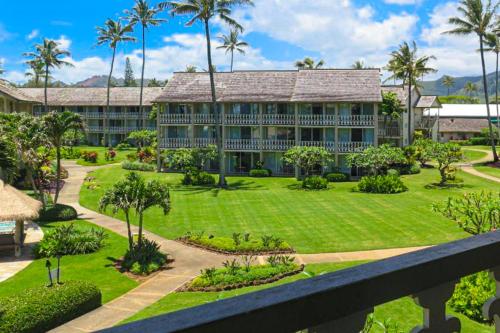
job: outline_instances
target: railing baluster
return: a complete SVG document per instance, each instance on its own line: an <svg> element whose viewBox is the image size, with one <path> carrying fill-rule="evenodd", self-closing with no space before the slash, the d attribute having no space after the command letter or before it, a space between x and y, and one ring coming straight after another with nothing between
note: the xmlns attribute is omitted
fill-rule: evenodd
<svg viewBox="0 0 500 333"><path fill-rule="evenodd" d="M453 281L424 291L413 296L415 303L423 308L424 316L424 325L414 328L410 333L455 333L461 331L461 323L457 318L446 315L446 302L453 294L457 281Z"/></svg>
<svg viewBox="0 0 500 333"><path fill-rule="evenodd" d="M491 278L495 281L496 285L496 295L487 301L483 308L483 316L489 320L494 321L496 329L495 332L500 333L500 266L491 269L490 274Z"/></svg>
<svg viewBox="0 0 500 333"><path fill-rule="evenodd" d="M315 327L308 330L308 333L358 333L363 330L365 325L367 316L371 313L373 313L374 308L356 313L338 320Z"/></svg>

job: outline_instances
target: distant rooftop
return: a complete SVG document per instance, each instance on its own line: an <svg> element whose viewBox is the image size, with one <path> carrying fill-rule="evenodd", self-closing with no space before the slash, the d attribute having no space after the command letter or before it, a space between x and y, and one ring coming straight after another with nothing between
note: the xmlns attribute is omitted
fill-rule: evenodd
<svg viewBox="0 0 500 333"><path fill-rule="evenodd" d="M439 111L440 117L444 117L481 118L487 118L487 111L486 104L443 104L441 110L435 109L427 110L423 113L426 115L437 116ZM492 104L490 107L491 116L496 119L496 105Z"/></svg>
<svg viewBox="0 0 500 333"><path fill-rule="evenodd" d="M4 94L18 101L27 102L31 102L36 103L41 101L32 96L27 94L20 89L14 86L8 82L0 79L0 94Z"/></svg>

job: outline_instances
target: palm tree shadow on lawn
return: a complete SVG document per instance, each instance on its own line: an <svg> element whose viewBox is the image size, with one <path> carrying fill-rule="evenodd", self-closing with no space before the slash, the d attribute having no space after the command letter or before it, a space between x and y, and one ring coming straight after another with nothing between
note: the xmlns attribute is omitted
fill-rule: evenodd
<svg viewBox="0 0 500 333"><path fill-rule="evenodd" d="M254 181L239 180L234 182L229 183L226 188L222 188L214 186L194 186L174 185L171 187L177 192L183 192L187 195L195 195L204 193L211 192L214 197L217 197L221 191L248 191L263 190L267 190L267 188L261 185L255 183Z"/></svg>

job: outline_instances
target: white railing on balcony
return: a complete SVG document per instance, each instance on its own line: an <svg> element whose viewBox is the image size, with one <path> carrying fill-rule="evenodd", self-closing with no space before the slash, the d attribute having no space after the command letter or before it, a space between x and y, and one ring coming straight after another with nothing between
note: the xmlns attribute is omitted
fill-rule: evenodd
<svg viewBox="0 0 500 333"><path fill-rule="evenodd" d="M323 115L299 115L298 117L299 125L304 126L318 126L325 125Z"/></svg>
<svg viewBox="0 0 500 333"><path fill-rule="evenodd" d="M257 125L259 122L259 116L255 114L224 114L224 124L231 125Z"/></svg>
<svg viewBox="0 0 500 333"><path fill-rule="evenodd" d="M269 139L271 140L265 139L267 140L262 140L262 144L261 148L262 150L281 151L285 151L291 148L296 144L295 140L279 140Z"/></svg>
<svg viewBox="0 0 500 333"><path fill-rule="evenodd" d="M363 151L365 149L373 145L373 143L371 142L339 142L338 145L338 149L339 153L347 153Z"/></svg>
<svg viewBox="0 0 500 333"><path fill-rule="evenodd" d="M88 132L102 132L104 131L104 127L102 126L88 126L86 127Z"/></svg>
<svg viewBox="0 0 500 333"><path fill-rule="evenodd" d="M286 114L263 114L262 117L262 123L265 125L294 125L295 123L295 117L294 115Z"/></svg>
<svg viewBox="0 0 500 333"><path fill-rule="evenodd" d="M372 115L351 115L347 116L343 115L340 115L338 119L338 125L341 126L374 126L375 122L374 121L375 117Z"/></svg>
<svg viewBox="0 0 500 333"><path fill-rule="evenodd" d="M379 137L384 137L391 138L402 137L401 130L399 127L389 127L387 128L379 128L378 133Z"/></svg>
<svg viewBox="0 0 500 333"><path fill-rule="evenodd" d="M204 148L210 145L216 145L217 143L215 138L195 138L193 144L194 147L200 148Z"/></svg>
<svg viewBox="0 0 500 333"><path fill-rule="evenodd" d="M259 150L259 140L257 139L226 139L224 143L225 149L230 150Z"/></svg>
<svg viewBox="0 0 500 333"><path fill-rule="evenodd" d="M161 114L160 118L160 122L164 124L190 124L191 122L191 115L189 114Z"/></svg>
<svg viewBox="0 0 500 333"><path fill-rule="evenodd" d="M162 140L162 148L174 149L175 148L190 148L191 146L191 140L188 138L166 138Z"/></svg>
<svg viewBox="0 0 500 333"><path fill-rule="evenodd" d="M210 114L194 114L193 117L194 123L197 124L215 124L215 116Z"/></svg>
<svg viewBox="0 0 500 333"><path fill-rule="evenodd" d="M322 147L332 152L334 152L336 146L334 141L302 141L298 144L300 144L300 146L313 147Z"/></svg>
<svg viewBox="0 0 500 333"><path fill-rule="evenodd" d="M133 119L138 119L140 118L140 114L137 112L124 112L126 113L122 113L124 114L124 118Z"/></svg>
<svg viewBox="0 0 500 333"><path fill-rule="evenodd" d="M104 118L104 113L102 112L86 112L88 113L84 113L85 117L85 118L90 119L100 119Z"/></svg>

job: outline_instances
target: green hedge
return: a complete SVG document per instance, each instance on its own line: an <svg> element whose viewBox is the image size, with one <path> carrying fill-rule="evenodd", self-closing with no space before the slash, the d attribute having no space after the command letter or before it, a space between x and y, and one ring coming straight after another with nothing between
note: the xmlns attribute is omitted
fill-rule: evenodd
<svg viewBox="0 0 500 333"><path fill-rule="evenodd" d="M329 182L346 182L349 180L349 176L343 173L330 173L325 176L325 177L328 181Z"/></svg>
<svg viewBox="0 0 500 333"><path fill-rule="evenodd" d="M101 292L96 286L90 283L82 281L68 281L61 285L56 285L52 287L41 287L33 288L21 291L17 295L8 297L0 300L0 332L19 333L30 333L45 332L63 324L96 308L101 305Z"/></svg>
<svg viewBox="0 0 500 333"><path fill-rule="evenodd" d="M328 187L328 180L320 176L310 176L306 178L305 178L302 183L302 187L305 189L312 190L320 190L327 189Z"/></svg>
<svg viewBox="0 0 500 333"><path fill-rule="evenodd" d="M141 171L155 171L156 169L156 165L138 162L123 161L125 162L122 162L122 168L126 170Z"/></svg>
<svg viewBox="0 0 500 333"><path fill-rule="evenodd" d="M38 220L42 222L50 222L69 221L77 219L77 211L73 207L61 204L57 204L51 207L50 207L44 211L42 211Z"/></svg>
<svg viewBox="0 0 500 333"><path fill-rule="evenodd" d="M257 177L255 178L262 177L269 177L270 175L270 171L266 169L252 169L251 171L250 169L249 176L252 177Z"/></svg>
<svg viewBox="0 0 500 333"><path fill-rule="evenodd" d="M367 193L393 194L404 192L408 190L408 189L397 175L379 175L377 176L367 176L362 178L359 183L357 187L359 191Z"/></svg>

